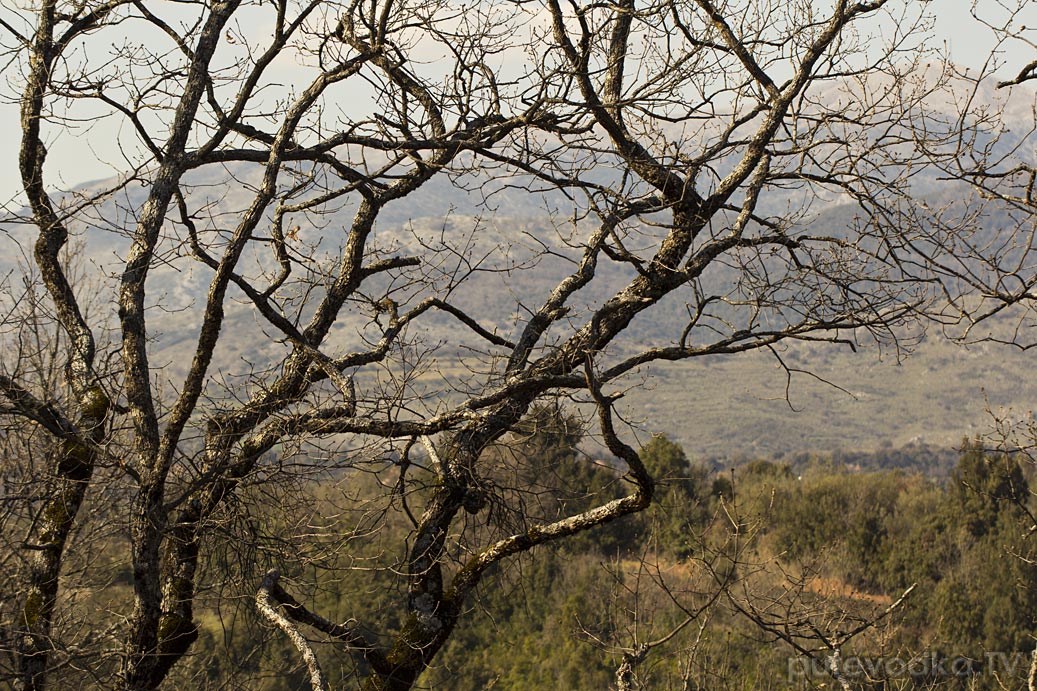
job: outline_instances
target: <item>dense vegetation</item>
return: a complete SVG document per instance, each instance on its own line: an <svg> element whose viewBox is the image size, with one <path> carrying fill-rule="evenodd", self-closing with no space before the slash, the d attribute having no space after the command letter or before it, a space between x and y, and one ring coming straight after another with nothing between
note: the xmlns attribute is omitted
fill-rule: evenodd
<svg viewBox="0 0 1037 691"><path fill-rule="evenodd" d="M656 503L648 512L549 549L541 549L484 579L472 611L420 683L422 688L459 690L603 689L613 687L668 689L774 689L831 687L834 683L823 665L838 642L846 680L856 688L1023 688L1029 665L1037 608L1035 549L1027 539L1030 470L1011 457L984 452L978 442L965 441L951 477L933 478L911 470L863 470L826 460L800 458L797 466L761 460L731 468L710 468L689 460L679 445L657 436L642 448L642 457L660 479ZM235 540L222 545L209 569L210 594L240 596L205 614L202 640L191 660L175 672L182 687L245 688L261 691L306 688L305 671L287 641L258 622L252 600L257 583L219 576L223 562L259 575L261 566L278 564L297 591L311 585L304 604L338 622L354 616L383 631L407 626L397 604L405 585L392 567L391 546L403 543L409 526L404 496L388 507L362 501L393 473L386 472L324 478L321 503L303 518L283 495L251 498L263 508L248 525L228 526L228 532L248 530L260 553L240 554ZM577 452L581 433L575 421L555 411L497 450L521 487L540 488L526 502L544 517L569 512L619 492L616 471ZM314 529L328 549L300 555L275 539L281 525L321 517L335 517ZM364 667L361 653L345 654L331 641L317 648L334 686ZM332 549L345 538L350 550Z"/></svg>

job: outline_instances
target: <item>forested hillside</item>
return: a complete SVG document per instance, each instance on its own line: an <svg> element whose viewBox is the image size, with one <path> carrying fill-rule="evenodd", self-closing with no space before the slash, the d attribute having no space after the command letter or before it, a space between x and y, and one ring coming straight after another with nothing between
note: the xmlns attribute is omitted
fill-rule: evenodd
<svg viewBox="0 0 1037 691"><path fill-rule="evenodd" d="M952 476L939 481L913 470L859 471L834 463L807 463L794 471L787 465L761 459L732 468L709 468L688 459L679 445L656 436L640 452L658 476L660 501L647 512L558 547L540 549L486 576L460 629L417 685L428 689L585 690L608 688L697 689L815 689L837 684L828 667L833 644L841 645L840 673L854 688L985 689L1019 688L1027 678L1037 612L1033 545L1025 539L1029 524L1031 468L965 441ZM279 524L303 519L271 502L244 524L227 528L264 536L262 559L277 561L303 604L337 622L363 621L392 631L408 625L394 594L403 585L392 569L397 532L407 530L406 496L388 506L363 502L377 475L325 477L313 514L337 517L320 527L328 548L301 555L277 539ZM205 610L202 646L176 673L179 685L193 688L236 688L269 691L306 688L306 671L288 643L259 622L249 585L223 569L244 562L231 540L207 569L205 581L225 598L219 610ZM576 422L556 412L534 432L500 451L518 476L540 478L545 496L528 498L544 514L573 510L618 492L615 471L575 451ZM329 638L316 647L335 685L346 686L366 663L360 653L346 654ZM332 548L332 536L350 543L349 553Z"/></svg>

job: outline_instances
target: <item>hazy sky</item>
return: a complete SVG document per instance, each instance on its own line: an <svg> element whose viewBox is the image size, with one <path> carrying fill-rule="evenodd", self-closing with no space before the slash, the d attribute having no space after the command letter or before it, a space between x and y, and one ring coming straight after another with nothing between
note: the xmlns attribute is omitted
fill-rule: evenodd
<svg viewBox="0 0 1037 691"><path fill-rule="evenodd" d="M115 171L106 161L117 164L121 159L113 144L117 135L115 122L95 126L87 136L65 136L51 146L48 160L47 181L52 186L67 187L90 180L112 176ZM977 66L989 55L993 42L990 32L975 21L969 14L972 0L933 0L929 5L938 19L933 40L946 44L954 61L962 65ZM19 197L20 183L17 169L18 131L18 103L0 103L0 132L8 133L0 138L0 206ZM1019 45L1002 57L1011 68L1005 67L1004 75L1037 57L1037 51L1032 52L1024 45ZM979 0L979 11L995 13L998 5L996 0ZM4 95L17 93L21 85L11 82L10 75L5 75L6 86L3 90Z"/></svg>

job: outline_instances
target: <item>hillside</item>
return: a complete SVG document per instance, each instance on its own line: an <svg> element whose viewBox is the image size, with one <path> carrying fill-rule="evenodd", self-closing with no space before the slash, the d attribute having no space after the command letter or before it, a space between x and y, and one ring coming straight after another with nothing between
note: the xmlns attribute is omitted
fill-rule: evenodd
<svg viewBox="0 0 1037 691"><path fill-rule="evenodd" d="M991 423L990 409L1022 415L1037 403L1037 384L1031 376L1032 354L987 343L964 348L933 335L904 334L903 350L863 342L857 352L832 344L790 344L775 351L782 361L768 352L654 365L631 377L621 409L642 442L652 433L664 433L679 441L691 456L717 462L830 450L870 451L922 442L939 449L957 449L963 437L986 432ZM546 297L580 250L567 246L559 196L542 198L540 207L524 205L522 194L502 187L480 208L481 194L467 193L440 176L403 204L389 206L375 233L375 246L385 255L420 253L422 245L452 245L479 261L465 289L450 294L451 301L479 318L484 327L510 338L530 306ZM154 337L152 361L162 379L175 382L186 366L210 273L199 262L159 265L149 278L149 302L166 312ZM147 192L129 185L97 207L91 227L77 227L85 288L95 281L112 281L129 239L117 231ZM249 373L273 360L284 346L256 333L264 328L241 293L227 305L227 320L216 361L226 382L247 382ZM485 368L485 361L453 343L455 322L446 315L432 314L410 339L425 364L428 381L472 379L467 367ZM208 169L194 174L195 194L207 199L213 226L228 225L247 201L254 169ZM649 345L667 345L679 334L687 311L679 298L654 309L638 319L620 346L621 352ZM337 246L341 228L348 226L353 208L330 209L321 228L307 227L300 232L298 252L319 254ZM571 319L604 300L608 291L629 279L630 273L607 263L591 289L577 294ZM0 269L7 274L30 245L31 226L7 223ZM804 222L828 227L836 234L855 221L855 208L832 203L815 210ZM370 337L371 319L364 305L358 303L335 326L342 342ZM172 223L165 241L166 257L184 253L183 229ZM954 194L945 190L926 197L933 207L951 203ZM717 282L735 281L734 268L722 268L707 280ZM70 197L90 195L112 183L103 181L83 187ZM1005 219L993 218L982 231L992 236ZM553 255L536 258L547 247Z"/></svg>

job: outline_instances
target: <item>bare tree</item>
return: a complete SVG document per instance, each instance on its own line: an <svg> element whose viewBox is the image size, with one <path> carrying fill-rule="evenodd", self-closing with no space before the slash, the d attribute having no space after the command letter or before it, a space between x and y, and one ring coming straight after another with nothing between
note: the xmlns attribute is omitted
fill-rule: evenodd
<svg viewBox="0 0 1037 691"><path fill-rule="evenodd" d="M945 190L918 207L918 224L933 231L925 242L940 249L928 256L935 276L939 277L948 307L940 316L952 336L968 342L994 342L1029 348L1034 344L1026 334L1034 295L1034 183L1037 173L1031 147L1037 126L1034 116L1034 63L1016 64L1004 56L1033 50L1033 14L1028 2L989 4L973 2L974 30L990 34L995 48L982 64L971 68L955 67L951 86L940 94L940 116L929 114L912 128L927 135L918 139L922 156L938 170Z"/></svg>
<svg viewBox="0 0 1037 691"><path fill-rule="evenodd" d="M767 349L779 360L786 340L898 343L900 330L928 308L933 295L930 255L942 249L911 215L916 143L901 123L918 117L941 76L923 71L914 33L927 21L896 0L773 3L654 0L606 3L294 2L149 3L40 1L0 17L9 56L5 73L22 88L20 168L35 261L51 321L67 344L60 385L51 389L18 365L0 376L8 430L25 425L48 439L40 497L22 522L20 608L10 623L16 687L41 690L67 659L54 623L83 512L101 476L116 483L128 534L111 544L128 566L132 592L103 636L82 637L97 684L135 690L159 687L197 639L200 564L247 489L311 473L364 467L384 482L387 502L401 502L411 522L396 568L406 581L401 629L373 638L365 625L333 623L288 594L275 571L245 573L263 615L291 637L306 661L314 690L328 683L300 626L312 627L354 653L363 689L410 689L454 630L468 597L488 570L513 556L644 509L652 499L653 480L615 426L615 403L628 377L648 363ZM520 427L535 403L563 395L595 408L597 433L625 470L626 494L571 513L524 513L519 493L503 492L489 447ZM76 133L84 120L119 123L124 172L111 184L59 195L46 178L54 133ZM63 250L72 236L104 250L102 289L118 314L88 316L83 289L70 280ZM437 234L404 235L408 207L431 187L435 194L482 199L482 215L456 211ZM510 198L519 208L545 202L552 228L524 226L504 210ZM868 26L881 18L894 28L882 40ZM173 349L161 334L186 335L190 345ZM170 301L197 280L195 300ZM99 347L99 335L111 328L113 346Z"/></svg>

